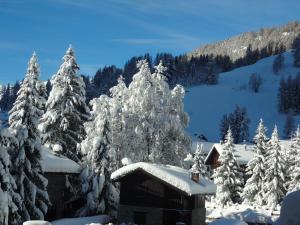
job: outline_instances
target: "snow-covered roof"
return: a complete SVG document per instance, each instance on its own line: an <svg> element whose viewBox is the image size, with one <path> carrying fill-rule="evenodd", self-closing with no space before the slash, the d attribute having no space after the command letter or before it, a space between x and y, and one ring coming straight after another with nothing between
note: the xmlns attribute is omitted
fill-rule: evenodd
<svg viewBox="0 0 300 225"><path fill-rule="evenodd" d="M44 172L64 173L79 173L81 168L80 165L68 158L64 156L59 156L54 154L54 152L49 149L45 147L43 147L42 150L42 165L44 169Z"/></svg>
<svg viewBox="0 0 300 225"><path fill-rule="evenodd" d="M197 194L211 194L215 193L216 189L216 185L211 181L201 178L200 179L199 183L194 182L196 181L191 180L189 171L179 167L167 165L154 164L150 163L142 162L131 164L123 167L112 173L111 178L112 180L116 181L138 170L142 170L147 173L155 177L184 192L189 196Z"/></svg>
<svg viewBox="0 0 300 225"><path fill-rule="evenodd" d="M234 154L236 158L238 164L243 165L247 164L253 157L254 155L254 145L250 144L235 144L235 150ZM223 148L222 144L218 143L214 144L206 158L205 161L205 163L208 159L213 150L214 150L215 148L220 155L223 150Z"/></svg>
<svg viewBox="0 0 300 225"><path fill-rule="evenodd" d="M253 157L255 152L255 146L256 145L247 143L248 144L235 144L235 150L234 154L238 163L238 164L243 165L247 164ZM223 150L223 148L222 144L218 143L215 143L211 148L205 160L205 162L207 161L213 150L215 148L220 155ZM290 140L280 140L280 143L282 147L286 149L288 148L290 144Z"/></svg>
<svg viewBox="0 0 300 225"><path fill-rule="evenodd" d="M197 148L197 144L200 143L198 144L203 145L203 149L202 150L204 155L207 155L210 151L215 143L213 142L198 141L194 141L192 142L191 153L195 153Z"/></svg>

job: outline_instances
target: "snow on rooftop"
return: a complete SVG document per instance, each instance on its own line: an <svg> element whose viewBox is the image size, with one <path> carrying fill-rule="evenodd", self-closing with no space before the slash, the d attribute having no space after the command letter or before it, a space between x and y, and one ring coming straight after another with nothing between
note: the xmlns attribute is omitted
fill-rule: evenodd
<svg viewBox="0 0 300 225"><path fill-rule="evenodd" d="M43 147L42 152L42 163L44 170L44 172L65 173L79 173L81 168L80 165L68 158L64 156L60 156L56 155L49 149L45 147Z"/></svg>
<svg viewBox="0 0 300 225"><path fill-rule="evenodd" d="M255 146L256 145L247 143L245 144L235 144L235 150L234 154L238 163L238 164L243 165L247 164L253 157L255 153ZM215 148L218 152L220 155L223 150L223 148L222 144L218 143L214 143L212 147L205 160L206 162L208 159L208 158L212 152L213 149ZM288 149L290 144L290 140L280 140L280 143L283 149Z"/></svg>
<svg viewBox="0 0 300 225"><path fill-rule="evenodd" d="M222 219L218 219L208 224L209 225L246 225L248 224L244 222L239 220L232 219L220 218Z"/></svg>
<svg viewBox="0 0 300 225"><path fill-rule="evenodd" d="M246 164L253 158L254 154L254 145L242 144L235 144L235 150L234 154L238 163L238 164L242 165ZM214 144L214 147L218 152L220 155L223 150L223 148L222 144L218 143L216 144ZM208 159L208 155L206 159Z"/></svg>
<svg viewBox="0 0 300 225"><path fill-rule="evenodd" d="M189 171L179 167L167 165L161 165L143 162L139 162L137 163L131 164L123 167L112 173L111 178L112 180L116 181L125 176L137 170L142 170L173 186L189 195L202 194L214 194L216 190L216 185L212 182L201 177L199 183L194 182L196 181L191 180Z"/></svg>
<svg viewBox="0 0 300 225"><path fill-rule="evenodd" d="M197 148L197 144L200 143L198 144L203 145L203 149L202 150L204 155L207 155L210 151L215 143L213 142L198 141L194 141L192 142L191 153L195 153Z"/></svg>

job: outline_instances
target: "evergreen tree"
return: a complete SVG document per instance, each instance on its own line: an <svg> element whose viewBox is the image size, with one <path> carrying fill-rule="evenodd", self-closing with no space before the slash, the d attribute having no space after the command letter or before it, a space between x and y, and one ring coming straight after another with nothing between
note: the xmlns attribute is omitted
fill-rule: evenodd
<svg viewBox="0 0 300 225"><path fill-rule="evenodd" d="M234 141L234 143L240 143L248 140L249 136L249 127L250 119L248 118L246 108L242 108L237 105L234 111L228 115L225 114L222 118L220 126L221 139L224 140L225 134L226 136L225 130L229 128L230 127L231 128Z"/></svg>
<svg viewBox="0 0 300 225"><path fill-rule="evenodd" d="M294 66L299 67L300 67L300 36L298 36L294 41L293 46L292 46L294 49Z"/></svg>
<svg viewBox="0 0 300 225"><path fill-rule="evenodd" d="M20 213L22 208L22 201L21 197L17 192L17 188L15 180L10 172L12 164L8 152L14 150L15 152L18 147L17 141L13 135L6 129L2 129L0 132L0 197L0 225L17 225L21 223L21 217Z"/></svg>
<svg viewBox="0 0 300 225"><path fill-rule="evenodd" d="M214 62L209 62L208 64L207 79L206 83L210 85L214 85L218 83L218 75L215 70L215 67Z"/></svg>
<svg viewBox="0 0 300 225"><path fill-rule="evenodd" d="M35 53L34 53L29 62L27 72L24 80L23 81L16 100L13 107L9 113L9 126L15 131L19 148L17 153L12 155L12 159L14 162L12 172L15 178L18 192L21 196L23 200L22 215L22 220L43 220L50 203L47 191L47 179L44 177L41 162L41 142L38 129L37 130L38 121L44 112L45 100L46 92L42 93L45 88L40 88L43 84L39 79L39 67Z"/></svg>
<svg viewBox="0 0 300 225"><path fill-rule="evenodd" d="M220 134L221 140L225 140L226 135L228 130L230 126L229 122L229 118L228 118L227 114L224 114L221 120L220 127Z"/></svg>
<svg viewBox="0 0 300 225"><path fill-rule="evenodd" d="M274 74L278 74L279 71L283 68L284 64L284 58L283 54L280 53L279 56L278 54L274 60L273 65L273 70Z"/></svg>
<svg viewBox="0 0 300 225"><path fill-rule="evenodd" d="M110 180L110 176L112 171L111 164L115 158L114 155L110 148L111 138L110 127L109 129L110 113L109 98L103 94L100 98L92 101L93 106L92 117L91 121L85 123L85 127L87 135L86 139L79 145L84 155L84 162L85 166L81 174L82 184L82 190L86 200L86 205L77 212L78 216L89 216L99 214L104 214L116 215L116 205L118 201L118 194L117 190Z"/></svg>
<svg viewBox="0 0 300 225"><path fill-rule="evenodd" d="M256 73L253 73L249 78L249 87L254 93L258 93L262 84L262 79L260 75Z"/></svg>
<svg viewBox="0 0 300 225"><path fill-rule="evenodd" d="M210 177L209 176L206 165L205 164L205 159L203 153L203 145L200 145L198 142L197 145L196 151L193 158L194 165L193 163L192 169L193 171L197 171L202 177L206 178Z"/></svg>
<svg viewBox="0 0 300 225"><path fill-rule="evenodd" d="M235 158L234 153L235 149L232 133L229 127L226 137L222 152L220 154L219 159L220 167L216 168L213 176L214 181L217 186L216 198L217 202L223 206L227 204L231 204L233 202L240 202L240 197L242 181L242 175L239 170L239 167Z"/></svg>
<svg viewBox="0 0 300 225"><path fill-rule="evenodd" d="M275 209L277 205L281 202L286 193L284 185L285 183L285 157L281 146L279 140L278 131L276 125L272 134L272 138L268 141L267 146L265 166L266 167L263 187L263 198L267 206L272 209Z"/></svg>
<svg viewBox="0 0 300 225"><path fill-rule="evenodd" d="M287 157L288 165L289 166L287 171L288 177L288 183L287 188L288 192L291 192L296 191L300 189L300 128L298 125L297 129L293 135L291 139L291 144L289 148Z"/></svg>
<svg viewBox="0 0 300 225"><path fill-rule="evenodd" d="M39 127L42 132L43 143L44 143L58 153L62 154L77 162L81 159L80 153L77 150L77 144L83 140L85 136L84 123L89 117L89 109L86 104L85 94L86 96L84 81L76 74L79 69L76 61L74 51L70 45L63 59L64 61L57 73L51 78L52 89L46 104L46 112L43 116Z"/></svg>
<svg viewBox="0 0 300 225"><path fill-rule="evenodd" d="M293 111L290 109L286 117L286 119L284 129L284 137L286 138L290 138L291 134L294 129L294 122Z"/></svg>
<svg viewBox="0 0 300 225"><path fill-rule="evenodd" d="M253 158L248 162L246 171L249 178L246 183L243 192L242 197L246 203L253 203L259 205L263 205L263 195L261 191L263 188L263 180L265 176L265 161L267 137L265 136L266 129L261 118L259 124L259 125L258 125L254 139L255 147L255 153Z"/></svg>

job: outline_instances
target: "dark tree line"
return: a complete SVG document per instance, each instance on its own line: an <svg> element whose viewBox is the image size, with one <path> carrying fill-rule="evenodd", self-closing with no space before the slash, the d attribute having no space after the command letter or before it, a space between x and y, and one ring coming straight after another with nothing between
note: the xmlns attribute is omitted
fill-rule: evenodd
<svg viewBox="0 0 300 225"><path fill-rule="evenodd" d="M281 113L287 113L291 110L293 113L298 114L300 113L300 73L294 77L290 76L286 79L283 78L280 83L279 89L278 92L278 111Z"/></svg>
<svg viewBox="0 0 300 225"><path fill-rule="evenodd" d="M21 83L17 82L13 85L11 85L9 84L1 87L0 94L0 111L8 111L12 108L13 104L15 101L17 97L17 94L20 88L20 84Z"/></svg>
<svg viewBox="0 0 300 225"><path fill-rule="evenodd" d="M250 120L248 117L247 113L246 108L241 108L241 107L237 105L235 109L232 113L223 115L220 125L220 130L221 140L225 140L225 137L229 128L231 129L233 138L234 139L234 143L240 143L244 141L248 141L249 139L249 128Z"/></svg>
<svg viewBox="0 0 300 225"><path fill-rule="evenodd" d="M294 40L293 46L292 46L294 50L294 66L299 67L300 67L300 36L298 37Z"/></svg>

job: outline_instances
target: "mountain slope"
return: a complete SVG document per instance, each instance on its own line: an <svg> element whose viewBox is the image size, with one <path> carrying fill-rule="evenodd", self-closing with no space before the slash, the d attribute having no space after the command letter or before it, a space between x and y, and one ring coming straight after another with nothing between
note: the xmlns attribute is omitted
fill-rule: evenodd
<svg viewBox="0 0 300 225"><path fill-rule="evenodd" d="M300 35L300 22L292 22L285 25L272 28L263 28L258 31L254 32L247 32L231 38L212 44L208 44L203 46L188 54L186 54L190 57L192 56L196 57L202 55L227 55L234 61L245 56L246 52L248 46L251 45L253 50L265 48L269 45L272 45L272 50L274 51L276 47L284 46L286 49L290 49L296 37Z"/></svg>
<svg viewBox="0 0 300 225"><path fill-rule="evenodd" d="M277 110L277 97L279 84L282 77L286 77L290 75L294 75L300 72L300 69L293 67L293 57L292 52L284 52L285 61L285 65L278 75L273 74L272 67L275 56L273 56L263 59L252 65L239 68L232 71L220 74L219 84L210 86L204 85L187 89L185 100L185 110L190 114L190 125L187 131L192 135L196 133L204 134L210 141L219 141L220 137L219 125L222 117L225 113L231 113L234 109L236 104L243 107L246 107L248 115L251 119L250 128L250 138L252 138L260 118L263 118L270 134L275 124L277 124L282 135L283 128L285 121L286 115L279 114ZM249 76L253 73L259 73L263 79L263 83L259 93L252 92L248 87ZM300 117L295 117L295 125L300 122Z"/></svg>

